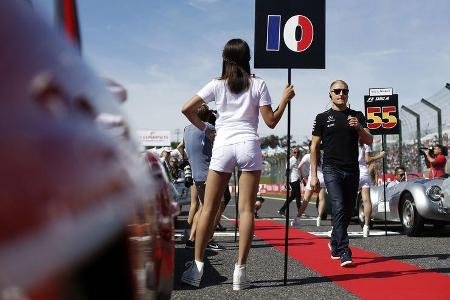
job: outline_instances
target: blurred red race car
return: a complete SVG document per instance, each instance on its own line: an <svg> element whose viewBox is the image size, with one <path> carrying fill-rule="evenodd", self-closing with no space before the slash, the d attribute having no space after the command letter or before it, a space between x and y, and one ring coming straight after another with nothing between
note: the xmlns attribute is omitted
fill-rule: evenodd
<svg viewBox="0 0 450 300"><path fill-rule="evenodd" d="M172 202L167 183L157 159L149 154L142 156L124 117L118 99L108 91L103 80L96 77L83 61L78 51L45 23L27 1L1 0L0 5L0 63L1 77L0 94L0 185L0 299L127 299L170 298L173 279L173 243ZM64 5L75 5L70 1L60 1Z"/></svg>

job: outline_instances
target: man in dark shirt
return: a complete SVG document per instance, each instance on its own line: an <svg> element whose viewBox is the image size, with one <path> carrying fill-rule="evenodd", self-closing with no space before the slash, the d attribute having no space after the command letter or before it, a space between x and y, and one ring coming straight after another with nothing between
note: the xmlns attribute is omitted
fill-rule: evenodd
<svg viewBox="0 0 450 300"><path fill-rule="evenodd" d="M347 83L342 80L336 80L331 84L329 95L332 101L331 109L317 115L315 121L312 134L311 155L311 187L318 191L320 187L317 172L319 146L322 142L323 154L323 161L322 168L325 184L332 203L333 217L333 228L329 245L332 259L340 259L343 267L352 264L352 258L347 231L356 199L359 182L358 145L359 140L368 145L372 144L372 136L367 128L365 117L362 112L352 110L347 107L349 89Z"/></svg>

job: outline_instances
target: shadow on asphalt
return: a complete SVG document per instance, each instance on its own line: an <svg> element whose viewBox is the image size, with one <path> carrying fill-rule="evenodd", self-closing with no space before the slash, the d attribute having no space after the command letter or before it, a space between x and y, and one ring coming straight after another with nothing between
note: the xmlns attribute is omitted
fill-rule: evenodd
<svg viewBox="0 0 450 300"><path fill-rule="evenodd" d="M380 272L362 273L335 275L328 276L328 278L335 282L351 280L359 279L372 278L377 278L384 279L394 277L404 276L408 276L417 274L434 273L439 269L442 273L442 269L446 270L447 268L438 268L436 269L419 269L399 271L384 271ZM359 264L354 264L357 265Z"/></svg>
<svg viewBox="0 0 450 300"><path fill-rule="evenodd" d="M365 261L362 262L358 262L353 265L358 266L383 262L394 260L398 261L399 260L415 259L428 258L436 258L439 260L446 260L450 258L450 254L445 253L447 254L442 254L420 255L402 255L398 256L382 257L378 257L367 259L369 258L363 257L354 256L352 257L357 258ZM428 269L426 270L430 270L432 269Z"/></svg>
<svg viewBox="0 0 450 300"><path fill-rule="evenodd" d="M303 277L305 278L300 278L288 279L286 283L286 286L291 286L302 285L313 284L331 282L330 278L324 277ZM256 284L258 288L265 287L275 287L284 286L284 280L282 279L276 280L272 279L270 280L253 281L254 284Z"/></svg>
<svg viewBox="0 0 450 300"><path fill-rule="evenodd" d="M177 248L175 250L175 257L180 258L175 261L174 280L174 290L194 290L199 289L181 282L181 278L182 274L186 268L185 263L193 259L194 251L193 249ZM214 266L222 263L218 262L210 263L209 257L215 256L218 254L213 251L205 251L205 261L203 279L201 285L203 287L220 284L228 280L228 278L219 274Z"/></svg>

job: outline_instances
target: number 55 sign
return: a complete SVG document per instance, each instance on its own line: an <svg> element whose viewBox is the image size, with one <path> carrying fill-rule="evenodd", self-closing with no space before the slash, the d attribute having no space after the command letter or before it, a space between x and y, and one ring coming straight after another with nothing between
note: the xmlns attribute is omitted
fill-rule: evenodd
<svg viewBox="0 0 450 300"><path fill-rule="evenodd" d="M398 94L391 94L393 95L388 95L370 96L364 95L366 116L367 122L367 126L370 130L371 134L376 135L380 135L399 134L400 129L398 119L399 121L398 104Z"/></svg>

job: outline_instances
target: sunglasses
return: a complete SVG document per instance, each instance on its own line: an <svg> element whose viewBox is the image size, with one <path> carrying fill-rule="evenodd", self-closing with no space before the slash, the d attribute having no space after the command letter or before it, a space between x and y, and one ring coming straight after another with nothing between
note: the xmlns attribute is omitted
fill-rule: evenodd
<svg viewBox="0 0 450 300"><path fill-rule="evenodd" d="M400 176L404 176L406 174L404 173L397 173L396 175Z"/></svg>
<svg viewBox="0 0 450 300"><path fill-rule="evenodd" d="M337 95L341 94L341 91L343 95L348 95L349 91L348 89L333 89L332 92Z"/></svg>

